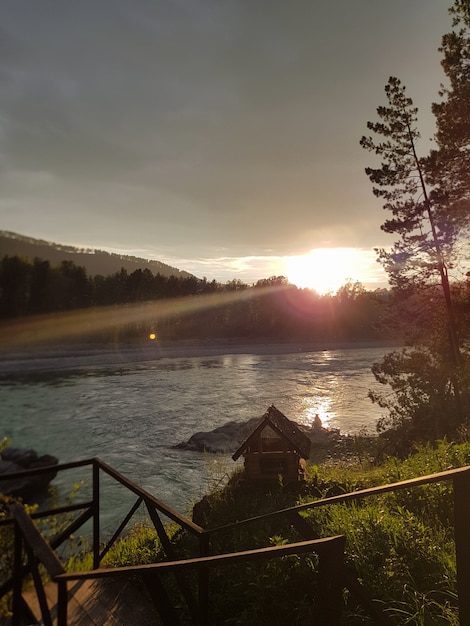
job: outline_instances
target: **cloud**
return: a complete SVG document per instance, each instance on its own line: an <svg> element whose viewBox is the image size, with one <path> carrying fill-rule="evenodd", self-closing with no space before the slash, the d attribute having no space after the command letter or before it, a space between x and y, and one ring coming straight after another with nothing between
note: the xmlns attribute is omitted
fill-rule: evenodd
<svg viewBox="0 0 470 626"><path fill-rule="evenodd" d="M446 10L441 0L380 2L332 0L328 3L276 0L267 2L202 0L175 0L168 2L113 0L69 2L4 0L0 30L0 216L3 227L14 231L29 227L26 233L69 243L79 242L98 247L137 247L176 257L217 259L219 253L235 258L295 254L319 245L371 247L389 241L379 229L383 216L363 171L368 159L357 142L379 103L388 74L401 69L417 82L419 98L436 93L440 82L437 33L444 32Z"/></svg>

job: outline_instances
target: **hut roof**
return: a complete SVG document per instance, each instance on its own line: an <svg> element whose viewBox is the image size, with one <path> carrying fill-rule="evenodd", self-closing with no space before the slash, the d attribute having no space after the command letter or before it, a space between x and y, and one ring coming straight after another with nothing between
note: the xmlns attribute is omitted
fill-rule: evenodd
<svg viewBox="0 0 470 626"><path fill-rule="evenodd" d="M269 426L280 436L285 438L290 444L303 458L307 459L310 453L311 440L299 429L297 424L289 419L272 404L262 417L260 422L253 431L232 456L233 460L237 460L247 449L251 443L265 427Z"/></svg>

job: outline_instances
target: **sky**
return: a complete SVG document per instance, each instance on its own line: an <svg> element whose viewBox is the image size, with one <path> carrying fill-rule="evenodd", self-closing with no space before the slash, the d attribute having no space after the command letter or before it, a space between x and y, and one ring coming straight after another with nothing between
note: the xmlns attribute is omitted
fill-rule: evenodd
<svg viewBox="0 0 470 626"><path fill-rule="evenodd" d="M275 275L286 275L288 267L303 262L308 274L326 274L328 263L308 254L311 250L326 248L350 250L360 262L360 268L339 250L336 256L349 266L351 277L371 289L386 284L386 278L375 258L374 247L389 247L394 241L379 229L386 217L363 169L375 159L358 145L368 120L376 120L376 107L385 103L384 86L391 75L399 76L420 111L421 153L427 154L435 127L430 108L444 79L438 49L442 35L451 29L450 0L66 0L0 0L0 229L63 244L114 251L162 261L197 275L224 282L235 278L248 282Z"/></svg>

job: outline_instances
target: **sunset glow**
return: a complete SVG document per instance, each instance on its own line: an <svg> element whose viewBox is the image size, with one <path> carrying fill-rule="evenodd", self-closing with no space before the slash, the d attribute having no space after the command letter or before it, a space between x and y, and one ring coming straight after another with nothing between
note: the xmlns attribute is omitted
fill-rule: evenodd
<svg viewBox="0 0 470 626"><path fill-rule="evenodd" d="M303 288L314 289L318 294L335 293L343 285L349 281L357 281L364 282L368 279L364 272L365 265L363 255L360 251L353 248L317 248L302 256L285 257L286 275L289 282Z"/></svg>

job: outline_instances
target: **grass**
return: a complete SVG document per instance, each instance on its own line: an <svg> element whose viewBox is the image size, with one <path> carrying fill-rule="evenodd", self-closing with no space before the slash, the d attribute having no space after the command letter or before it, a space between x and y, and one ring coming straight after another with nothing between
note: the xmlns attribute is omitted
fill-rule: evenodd
<svg viewBox="0 0 470 626"><path fill-rule="evenodd" d="M320 538L343 533L346 537L346 562L356 574L378 606L384 608L393 624L457 624L455 559L452 523L452 492L450 483L440 483L365 499L348 505L343 504L325 507L304 513L304 518ZM464 446L457 452L449 443L441 442L435 450L430 447L419 450L400 467L400 463L392 459L379 468L350 464L310 468L309 480L304 493L297 496L279 486L266 493L261 506L256 506L260 494L235 483L214 496L212 517L209 526L258 514L266 510L275 510L311 500L314 493L319 498L431 473L447 468L465 465L468 447ZM314 605L309 599L315 586L315 567L308 564L296 569L281 561L263 569L255 579L270 580L250 599L256 610L254 621L248 623L242 610L230 623L247 624L295 623L292 616L286 614L284 588L290 588L288 606L295 607L295 620L310 619L314 613ZM218 548L233 550L301 539L287 523L278 522L244 527L235 534L220 537ZM345 624L373 624L350 595L345 594ZM251 577L247 572L238 584L252 587ZM232 582L225 591L222 581L220 591L221 598L233 586ZM233 615L237 615L235 606L223 606Z"/></svg>
<svg viewBox="0 0 470 626"><path fill-rule="evenodd" d="M408 624L428 626L458 624L455 553L453 534L453 498L451 482L442 482L369 497L346 504L337 504L304 511L301 515L318 538L344 534L346 538L346 564L366 589L376 607L384 611L392 624ZM278 480L268 486L248 484L238 469L225 485L216 481L211 492L205 499L204 528L213 529L241 520L316 499L416 477L470 464L470 443L455 444L441 441L433 445L420 446L405 460L390 458L379 465L374 465L366 454L360 460L308 466L306 485L295 490ZM215 624L240 625L263 625L315 623L316 591L318 584L318 563L315 555L285 557L271 561L226 567L211 571L211 609ZM287 519L278 518L239 527L235 530L214 533L211 539L211 549L215 554L287 543L303 539ZM121 540L116 543L106 557L104 566L119 566L150 563L164 559L162 546L155 530L145 523L139 523ZM374 624L347 588L343 595L345 625ZM168 531L178 559L197 555L196 540L172 525ZM189 622L170 576L165 582L185 624ZM68 569L91 569L91 556L70 558ZM195 577L189 583L196 585Z"/></svg>
<svg viewBox="0 0 470 626"><path fill-rule="evenodd" d="M392 624L411 624L427 626L458 624L456 592L456 572L452 522L453 506L451 482L443 482L371 497L348 504L337 504L304 512L303 517L320 538L343 533L346 537L346 563L362 583L378 608L384 610ZM214 490L207 499L204 527L213 529L230 523L318 498L412 478L466 465L470 462L470 443L456 445L442 440L436 444L418 447L405 461L391 458L377 467L365 458L360 462L337 463L309 467L306 485L299 491L288 488L279 480L267 488L246 483L240 470L233 475L226 486ZM269 562L226 568L211 573L211 606L216 624L296 624L315 619L315 592L318 577L316 557L312 556L287 557ZM288 521L278 518L272 521L253 524L214 535L211 545L213 552L227 552L285 543L302 539ZM115 552L112 563L148 562L161 558L161 548L153 532L139 528ZM374 624L349 592L344 592L344 624ZM185 556L194 548L184 533L176 533L173 538L175 549Z"/></svg>

